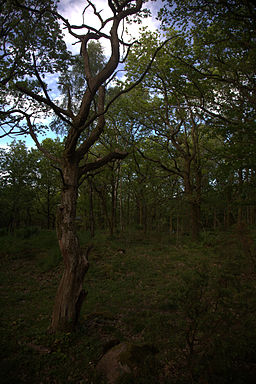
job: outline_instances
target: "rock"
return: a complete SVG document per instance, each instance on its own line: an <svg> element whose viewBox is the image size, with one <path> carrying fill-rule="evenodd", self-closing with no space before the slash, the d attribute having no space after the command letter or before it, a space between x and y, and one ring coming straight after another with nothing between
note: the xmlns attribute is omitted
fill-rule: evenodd
<svg viewBox="0 0 256 384"><path fill-rule="evenodd" d="M125 255L126 254L126 250L121 248L119 248L118 250L117 248L116 254Z"/></svg>
<svg viewBox="0 0 256 384"><path fill-rule="evenodd" d="M102 356L106 354L110 349L119 344L120 344L120 340L118 339L112 339L108 341L103 345L102 352Z"/></svg>
<svg viewBox="0 0 256 384"><path fill-rule="evenodd" d="M120 356L127 351L128 345L129 344L123 343L117 345L112 348L101 358L96 367L96 370L101 374L105 376L110 384L115 384L120 377L126 373L131 373L131 370L127 364L123 364L120 360Z"/></svg>
<svg viewBox="0 0 256 384"><path fill-rule="evenodd" d="M127 374L137 374L143 367L143 365L146 359L151 356L152 357L157 351L155 347L148 345L143 345L141 346L128 343L120 343L107 351L103 356L98 363L96 367L97 372L105 376L109 384L115 384L123 376Z"/></svg>

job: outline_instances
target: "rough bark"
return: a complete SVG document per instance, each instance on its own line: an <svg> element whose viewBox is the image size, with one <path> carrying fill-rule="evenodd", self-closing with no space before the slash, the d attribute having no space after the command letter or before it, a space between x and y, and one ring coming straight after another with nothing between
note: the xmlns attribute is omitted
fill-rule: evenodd
<svg viewBox="0 0 256 384"><path fill-rule="evenodd" d="M58 288L53 311L51 327L52 331L62 328L72 327L77 323L82 305L87 293L83 290L83 280L89 266L88 257L89 250L85 251L81 249L77 235L75 225L78 182L77 175L77 164L64 166L63 179L64 183L62 192L61 203L58 209L56 220L57 230L57 234L59 245L64 262L64 271Z"/></svg>

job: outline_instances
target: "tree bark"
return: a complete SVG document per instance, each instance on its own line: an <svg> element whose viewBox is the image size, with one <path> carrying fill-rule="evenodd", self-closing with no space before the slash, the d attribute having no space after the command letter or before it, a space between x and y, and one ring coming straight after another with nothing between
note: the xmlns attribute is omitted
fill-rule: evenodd
<svg viewBox="0 0 256 384"><path fill-rule="evenodd" d="M47 228L49 231L50 227L50 187L48 184L47 191Z"/></svg>
<svg viewBox="0 0 256 384"><path fill-rule="evenodd" d="M192 186L190 181L189 176L185 175L184 180L185 189L186 203L188 207L188 216L189 232L190 232L193 239L193 240L197 240L199 238L200 228L200 195L198 191L197 186L196 187Z"/></svg>
<svg viewBox="0 0 256 384"><path fill-rule="evenodd" d="M91 238L93 238L95 234L95 227L94 210L93 193L93 184L91 178L89 180L90 196L89 200L90 212L90 230Z"/></svg>
<svg viewBox="0 0 256 384"><path fill-rule="evenodd" d="M83 290L83 283L84 277L89 267L88 258L89 249L85 251L81 249L76 232L75 224L78 184L77 164L70 165L63 167L63 186L61 200L61 205L59 206L56 218L56 226L59 245L64 262L64 271L58 288L53 311L51 326L52 331L59 329L65 329L73 327L77 323L82 305L87 293Z"/></svg>

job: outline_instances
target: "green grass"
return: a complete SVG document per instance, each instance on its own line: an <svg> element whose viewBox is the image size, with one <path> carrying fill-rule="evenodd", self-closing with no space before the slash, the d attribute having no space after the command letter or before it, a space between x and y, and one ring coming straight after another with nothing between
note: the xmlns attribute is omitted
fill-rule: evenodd
<svg viewBox="0 0 256 384"><path fill-rule="evenodd" d="M194 383L229 384L253 383L256 375L256 289L255 285L256 267L255 238L253 232L234 230L228 233L204 233L201 242L192 243L187 239L177 244L170 239L152 234L146 237L139 232L116 236L113 240L101 233L93 240L94 246L90 256L90 268L85 279L85 288L89 293L82 311L80 322L76 332L51 335L47 331L55 295L62 269L62 265L54 233L49 231L20 232L13 236L2 235L0 282L1 316L0 328L1 346L1 383L104 383L97 376L94 369L106 343L114 339L142 344L146 343L155 345L158 350L156 368L149 367L136 377L127 377L123 382L141 384L159 383L188 384ZM81 232L80 237L84 247L89 237ZM120 247L126 250L124 254L119 252Z"/></svg>

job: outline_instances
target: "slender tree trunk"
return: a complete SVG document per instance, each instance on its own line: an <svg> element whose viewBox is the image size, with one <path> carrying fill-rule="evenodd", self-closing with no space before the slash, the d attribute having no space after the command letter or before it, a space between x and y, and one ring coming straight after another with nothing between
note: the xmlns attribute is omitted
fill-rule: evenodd
<svg viewBox="0 0 256 384"><path fill-rule="evenodd" d="M227 208L225 210L225 220L224 218L225 227L228 228L230 227L230 208L228 205Z"/></svg>
<svg viewBox="0 0 256 384"><path fill-rule="evenodd" d="M192 225L192 238L195 240L197 240L199 236L200 230L200 207L197 202L193 202L191 203L192 219L191 217Z"/></svg>
<svg viewBox="0 0 256 384"><path fill-rule="evenodd" d="M239 206L237 212L237 223L240 224L241 224L242 220L242 208L243 207Z"/></svg>
<svg viewBox="0 0 256 384"><path fill-rule="evenodd" d="M173 217L172 210L169 215L169 234L171 238L173 234Z"/></svg>
<svg viewBox="0 0 256 384"><path fill-rule="evenodd" d="M123 214L123 198L122 194L123 196L122 184L122 180L120 177L120 183L119 200L119 214L120 228L120 232L123 232L124 231Z"/></svg>
<svg viewBox="0 0 256 384"><path fill-rule="evenodd" d="M107 203L107 196L104 196L104 192L102 187L102 189L98 189L96 186L96 184L94 184L94 188L101 200L102 204L101 203L104 213L105 213L106 223L110 232L110 235L113 236L114 229L113 228L113 222L110 215L109 215Z"/></svg>
<svg viewBox="0 0 256 384"><path fill-rule="evenodd" d="M93 186L91 178L89 179L90 197L89 203L90 205L90 219L89 217L90 223L90 233L92 238L94 237L95 233L95 225L94 212L93 195Z"/></svg>
<svg viewBox="0 0 256 384"><path fill-rule="evenodd" d="M148 211L146 203L144 199L143 200L143 230L146 235L148 228Z"/></svg>
<svg viewBox="0 0 256 384"><path fill-rule="evenodd" d="M113 174L112 173L111 188L111 231L111 236L113 236L115 229L116 231L117 221L117 201L118 195L119 175L119 169L118 167L116 171L114 167L112 170ZM117 174L117 176L115 178L114 172L118 173Z"/></svg>
<svg viewBox="0 0 256 384"><path fill-rule="evenodd" d="M31 226L32 220L30 210L30 206L28 209L27 207L26 214L26 224L27 226Z"/></svg>
<svg viewBox="0 0 256 384"><path fill-rule="evenodd" d="M47 228L49 231L50 227L50 188L48 185L47 190Z"/></svg>
<svg viewBox="0 0 256 384"><path fill-rule="evenodd" d="M216 230L217 226L217 215L216 208L214 208L213 224L213 229Z"/></svg>
<svg viewBox="0 0 256 384"><path fill-rule="evenodd" d="M240 224L241 224L242 220L242 202L243 198L242 194L243 190L243 169L241 168L239 168L238 173L238 183L239 181L238 188L238 203L237 218L237 223Z"/></svg>
<svg viewBox="0 0 256 384"><path fill-rule="evenodd" d="M176 241L178 244L180 233L180 219L178 214L177 212L176 223Z"/></svg>
<svg viewBox="0 0 256 384"><path fill-rule="evenodd" d="M200 204L201 206L200 200L201 202L201 182L198 176L197 182L195 187L192 186L190 180L190 175L189 171L185 174L184 181L185 189L186 203L188 207L188 213L189 221L188 219L189 227L189 233L191 233L193 239L196 240L199 238L200 230L200 221L201 212L200 214L201 209Z"/></svg>
<svg viewBox="0 0 256 384"><path fill-rule="evenodd" d="M143 211L142 206L142 202L139 198L138 204L139 202L139 224L140 228L142 227L143 219Z"/></svg>
<svg viewBox="0 0 256 384"><path fill-rule="evenodd" d="M111 218L110 233L111 237L113 236L115 227L116 225L116 197L115 184L113 181L111 192Z"/></svg>
<svg viewBox="0 0 256 384"><path fill-rule="evenodd" d="M129 230L130 224L130 184L128 187L127 205L127 224L126 224Z"/></svg>
<svg viewBox="0 0 256 384"><path fill-rule="evenodd" d="M66 166L63 173L64 184L61 199L61 204L58 210L56 218L57 235L62 256L64 263L64 271L58 288L53 311L51 329L53 330L70 328L76 324L78 320L82 304L86 296L86 293L83 288L83 280L89 266L88 259L88 251L81 250L76 232L75 224L78 182L76 166Z"/></svg>

